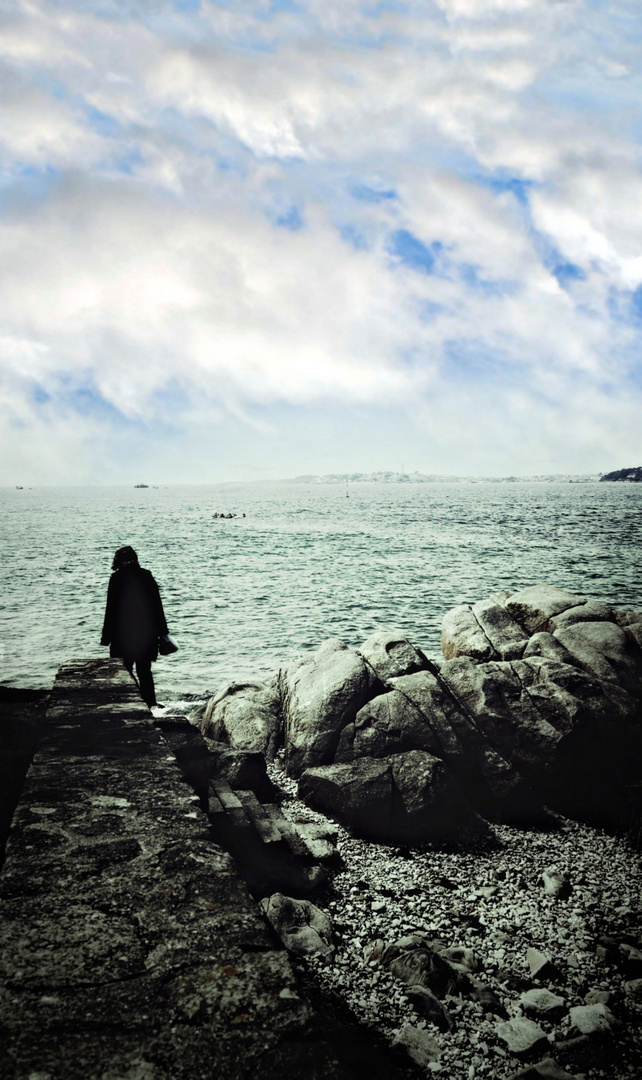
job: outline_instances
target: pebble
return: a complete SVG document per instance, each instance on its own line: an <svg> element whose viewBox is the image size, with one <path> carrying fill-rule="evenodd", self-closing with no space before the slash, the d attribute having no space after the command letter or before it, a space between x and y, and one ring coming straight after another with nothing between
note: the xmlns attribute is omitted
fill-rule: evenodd
<svg viewBox="0 0 642 1080"><path fill-rule="evenodd" d="M642 859L624 840L583 824L564 819L561 831L522 830L494 824L495 846L472 851L411 848L408 852L354 838L343 827L338 830L337 845L344 867L332 873L331 895L313 898L316 905L330 913L341 931L333 958L312 957L305 961L325 992L336 995L359 1023L376 1030L392 1044L406 1025L427 1035L441 1056L422 1065L427 1079L435 1070L451 1080L476 1080L511 1080L525 1065L500 1042L495 1028L500 1019L469 998L448 995L442 1003L455 1024L446 1032L419 1016L405 992L409 988L395 979L369 950L377 939L385 946L417 931L447 948L471 949L479 965L474 977L494 994L511 1021L522 1015L520 996L532 990L545 991L566 1003L564 1017L535 1016L549 1046L539 1055L547 1061L554 1059L567 1074L597 1080L604 1067L591 1054L581 1068L558 1054L557 1047L584 1046L571 1023L570 1010L601 1005L621 1021L614 1031L619 1056L608 1064L608 1080L629 1080L638 1075L642 1054L642 981L634 967L638 957L631 949L642 951ZM324 823L327 819L296 800L297 784L271 765L270 777L284 794L283 812L293 818L304 812L308 820ZM540 878L553 868L567 876L572 890L567 900L545 894ZM529 948L542 955L548 963L531 974L526 958ZM607 962L596 955L600 939L606 939ZM493 896L480 895L481 889L497 886Z"/></svg>

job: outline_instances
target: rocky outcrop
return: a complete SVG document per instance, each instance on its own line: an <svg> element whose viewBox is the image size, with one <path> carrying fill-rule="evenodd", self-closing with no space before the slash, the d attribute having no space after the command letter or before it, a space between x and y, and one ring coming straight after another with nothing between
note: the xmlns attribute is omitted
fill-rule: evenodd
<svg viewBox="0 0 642 1080"><path fill-rule="evenodd" d="M335 638L283 668L271 683L232 684L208 703L201 729L233 748L259 751L271 759L282 744L287 774L296 779L306 776L301 792L355 831L381 838L407 834L428 839L443 831L434 810L426 814L425 783L418 779L423 809L408 815L399 785L404 755L426 755L432 762L429 772L437 788L434 807L443 801L447 775L470 809L490 821L522 825L551 824L551 810L611 827L629 825L641 797L634 792L642 761L642 612L615 608L554 585L540 584L456 607L444 616L442 631L443 662L433 662L401 635L377 631L357 651Z"/></svg>
<svg viewBox="0 0 642 1080"><path fill-rule="evenodd" d="M414 750L378 759L365 757L348 764L337 764L306 770L299 781L299 794L308 804L329 814L361 836L383 842L395 843L425 840L444 840L464 827L478 829L480 824L451 772L441 760L424 751Z"/></svg>
<svg viewBox="0 0 642 1080"><path fill-rule="evenodd" d="M400 635L394 635L383 632L376 632L368 638L360 648L359 652L372 669L379 680L384 683L389 679L412 673L430 668L430 663L421 650L414 647L407 639Z"/></svg>
<svg viewBox="0 0 642 1080"><path fill-rule="evenodd" d="M314 653L304 656L282 670L279 675L282 702L287 773L297 778L307 767L329 764L333 762L343 727L354 721L359 710L381 687L380 681L360 654L337 639L329 639Z"/></svg>
<svg viewBox="0 0 642 1080"><path fill-rule="evenodd" d="M200 726L202 733L217 742L222 742L235 749L259 752L269 761L273 760L280 738L280 697L276 679L270 682L252 681L228 684L208 701Z"/></svg>

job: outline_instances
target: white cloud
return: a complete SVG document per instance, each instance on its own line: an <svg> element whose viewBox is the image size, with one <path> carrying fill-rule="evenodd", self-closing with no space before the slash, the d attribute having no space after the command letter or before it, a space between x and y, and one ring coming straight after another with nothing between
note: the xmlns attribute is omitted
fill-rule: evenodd
<svg viewBox="0 0 642 1080"><path fill-rule="evenodd" d="M252 415L253 408L354 402L420 412L439 399L442 431L459 432L459 445L469 446L475 402L484 401L493 425L505 420L505 453L522 442L526 405L538 415L528 454L575 453L570 446L607 445L615 408L632 394L629 379L635 324L627 319L626 297L614 316L611 296L642 284L642 182L637 135L636 47L604 10L546 0L442 0L377 15L358 0L324 0L274 14L264 1L225 8L204 2L196 15L167 4L105 7L27 0L0 25L1 93L6 118L0 133L5 199L0 217L0 332L4 339L5 411L29 429L55 432L62 470L74 440L59 433L77 410L79 446L92 427L74 402L80 389L97 395L134 424L156 423L167 415L167 394L175 394L174 426ZM400 229L433 251L432 273L402 258ZM562 405L570 411L565 436L550 436ZM114 421L104 412L93 429L106 434ZM31 399L36 385L51 397L44 406Z"/></svg>

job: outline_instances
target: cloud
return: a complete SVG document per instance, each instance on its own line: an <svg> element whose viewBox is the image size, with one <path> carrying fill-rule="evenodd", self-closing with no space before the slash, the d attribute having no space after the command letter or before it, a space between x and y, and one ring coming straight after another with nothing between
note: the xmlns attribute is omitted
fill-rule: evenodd
<svg viewBox="0 0 642 1080"><path fill-rule="evenodd" d="M288 410L366 409L388 425L392 443L403 417L421 447L427 415L444 453L456 446L463 471L493 433L506 460L577 460L577 446L593 461L592 446L635 445L627 401L640 399L634 348L640 324L634 293L642 282L639 139L639 49L610 13L582 3L533 0L449 0L376 9L357 0L277 6L261 2L226 7L208 2L183 10L168 2L94 5L66 0L22 0L0 24L0 96L7 119L0 134L0 324L6 432L26 431L35 448L54 440L55 476L78 475L77 459L90 440L102 446L114 433L139 456L160 437L192 449L195 430L244 428L267 446ZM372 435L371 455L385 445L386 431ZM24 468L35 470L38 452L28 452Z"/></svg>

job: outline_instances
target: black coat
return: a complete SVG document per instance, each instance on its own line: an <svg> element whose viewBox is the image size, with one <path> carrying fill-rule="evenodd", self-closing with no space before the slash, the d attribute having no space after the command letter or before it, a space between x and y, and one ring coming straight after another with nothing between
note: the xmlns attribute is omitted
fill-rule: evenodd
<svg viewBox="0 0 642 1080"><path fill-rule="evenodd" d="M157 659L159 637L167 634L168 630L158 586L151 572L137 565L130 564L113 571L109 582L107 601L101 644L110 646L110 656L123 658L127 662Z"/></svg>

